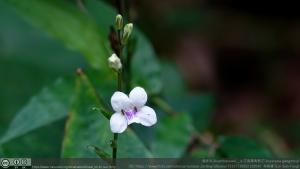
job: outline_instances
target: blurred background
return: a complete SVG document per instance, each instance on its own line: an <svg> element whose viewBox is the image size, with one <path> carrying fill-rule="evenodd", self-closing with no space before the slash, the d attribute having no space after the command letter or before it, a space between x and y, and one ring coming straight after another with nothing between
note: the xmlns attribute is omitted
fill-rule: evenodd
<svg viewBox="0 0 300 169"><path fill-rule="evenodd" d="M209 132L217 134L241 134L255 137L269 145L274 153L280 156L300 156L300 35L300 15L297 1L264 2L260 1L210 0L155 0L149 1L131 0L129 3L131 20L139 26L151 41L158 55L162 59L173 61L178 67L189 87L191 93L196 91L213 93L216 100L216 106ZM85 67L86 63L79 54L66 49L58 42L26 22L7 6L4 1L0 1L0 124L0 134L4 132L17 111L35 94L45 85L51 82L61 75L73 75L77 67ZM37 143L40 138L23 137L13 142L30 142L34 139ZM15 143L6 144L6 149L25 149L22 145L16 148ZM49 126L42 131L55 132L60 131ZM53 125L64 125L64 121L62 120ZM106 1L112 5L116 2ZM54 144L61 144L59 140ZM40 156L44 155L34 152Z"/></svg>
<svg viewBox="0 0 300 169"><path fill-rule="evenodd" d="M291 149L296 154L300 154L300 127L300 54L300 14L295 1L242 1L230 0L226 1L218 0L191 0L141 1L135 0L132 15L154 44L155 48L161 57L175 61L192 91L213 91L216 97L217 105L213 120L212 127L217 132L231 134L246 134L258 137L277 150L272 150L283 156L289 154Z"/></svg>

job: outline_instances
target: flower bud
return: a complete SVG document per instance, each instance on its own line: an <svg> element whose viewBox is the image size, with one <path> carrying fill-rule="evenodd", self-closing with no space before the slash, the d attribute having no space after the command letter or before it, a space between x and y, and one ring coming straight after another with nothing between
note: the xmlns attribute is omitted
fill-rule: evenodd
<svg viewBox="0 0 300 169"><path fill-rule="evenodd" d="M116 70L117 71L121 69L122 68L122 64L120 59L114 52L108 59L109 67L110 67Z"/></svg>
<svg viewBox="0 0 300 169"><path fill-rule="evenodd" d="M123 19L122 15L118 14L115 19L115 26L117 30L121 30L123 26Z"/></svg>
<svg viewBox="0 0 300 169"><path fill-rule="evenodd" d="M125 25L123 34L121 42L123 45L126 45L128 41L128 39L129 39L133 29L133 25L134 24L130 23Z"/></svg>

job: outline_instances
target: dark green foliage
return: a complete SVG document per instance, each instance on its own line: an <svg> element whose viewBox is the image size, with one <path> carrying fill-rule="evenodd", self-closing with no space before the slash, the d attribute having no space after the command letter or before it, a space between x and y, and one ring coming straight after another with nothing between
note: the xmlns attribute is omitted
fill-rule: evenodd
<svg viewBox="0 0 300 169"><path fill-rule="evenodd" d="M104 2L95 0L85 1L87 12L81 11L73 2L58 0L32 0L28 1L16 0L7 0L0 3L0 20L2 24L0 28L0 40L1 50L0 75L4 77L0 84L0 105L1 117L0 121L9 127L0 126L0 156L23 156L52 157L61 155L63 157L95 157L108 158L112 155L110 143L113 136L109 126L109 115L113 113L110 107L110 97L116 89L116 74L107 66L107 59L112 53L109 44L108 37L110 26L114 24L115 10ZM172 63L164 62L160 63L150 42L138 28L134 25L133 38L136 42L130 65L131 79L130 88L138 85L144 87L149 95L149 102L158 115L158 123L147 130L151 131L146 141L144 137L147 133L144 126L129 127L124 133L119 135L118 146L118 157L174 157L179 158L186 155L192 136L196 135L209 128L215 105L214 93L209 92L205 93L189 92L184 81L176 67ZM270 154L267 149L253 141L242 137L221 137L217 155L223 157L269 157ZM24 23L9 10L8 6L30 23L49 35L49 37ZM167 100L165 105L171 109L172 115L155 102L154 97ZM192 156L199 157L205 157L209 154L205 151L199 151ZM77 67L84 67L84 71L77 72L77 76L72 75ZM54 40L57 40L63 44L64 48L58 43ZM47 86L38 92L43 85ZM16 30L9 30L12 26ZM49 83L57 79L54 84ZM79 56L84 56L84 60ZM34 93L38 93L30 98ZM17 112L13 117L13 112Z"/></svg>
<svg viewBox="0 0 300 169"><path fill-rule="evenodd" d="M234 158L261 158L272 157L272 156L270 152L267 148L255 141L249 138L240 136L222 136L224 137L220 137L219 146L217 152L221 157Z"/></svg>

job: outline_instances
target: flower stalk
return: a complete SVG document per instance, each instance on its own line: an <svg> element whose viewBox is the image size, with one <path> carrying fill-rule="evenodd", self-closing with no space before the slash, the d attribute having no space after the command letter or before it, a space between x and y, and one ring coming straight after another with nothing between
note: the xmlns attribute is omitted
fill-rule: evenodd
<svg viewBox="0 0 300 169"><path fill-rule="evenodd" d="M112 146L113 148L113 163L112 161L113 166L116 166L117 150L117 145L118 137L118 133L114 133L113 138Z"/></svg>
<svg viewBox="0 0 300 169"><path fill-rule="evenodd" d="M112 146L113 150L113 165L116 166L117 150L118 143L117 145L118 139L118 133L114 133L113 136ZM122 91L122 69L120 69L117 74L117 85L118 91Z"/></svg>
<svg viewBox="0 0 300 169"><path fill-rule="evenodd" d="M128 42L133 29L133 24L131 23L127 24L123 27L123 19L121 14L116 15L115 24L115 29L118 31L113 31L111 37L116 37L110 40L115 39L115 41L111 41L112 48L113 48L116 53L111 56L108 60L109 64L109 66L117 72L117 91L122 92L123 92L123 88L124 84L122 83L125 83L126 87L128 87L130 82L122 78L128 78L123 75L123 74L127 75L127 68L125 69L123 68L129 66L125 63L129 62L128 57L123 57L122 54L123 49L124 49ZM112 163L114 167L116 167L116 163L118 146L118 133L121 133L119 132L113 132L113 139L111 143L112 151ZM126 113L123 110L122 111L122 113ZM124 62L125 64L123 65ZM127 120L126 123L127 125Z"/></svg>
<svg viewBox="0 0 300 169"><path fill-rule="evenodd" d="M123 25L123 18L121 14L118 14L116 17L115 22L115 26L117 30L117 37L118 43L120 46L119 52L118 50L117 53L119 57L120 62L122 63L123 58L122 57L122 50L124 46L122 45L121 40L121 32ZM113 166L117 167L116 166L117 153L118 143L118 133L114 133L113 136L112 147L112 151L113 157L112 162ZM123 79L122 72L122 67L120 67L117 71L117 89L118 91L122 91L122 85L123 82L122 77Z"/></svg>

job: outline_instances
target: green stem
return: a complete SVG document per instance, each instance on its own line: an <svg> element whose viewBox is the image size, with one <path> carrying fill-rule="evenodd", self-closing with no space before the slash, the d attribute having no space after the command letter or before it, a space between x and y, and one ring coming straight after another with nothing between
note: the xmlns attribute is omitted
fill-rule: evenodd
<svg viewBox="0 0 300 169"><path fill-rule="evenodd" d="M118 146L118 133L114 133L113 138L112 146L113 150L112 149L113 157L113 165L116 169L117 150ZM120 69L117 74L117 87L118 91L123 91L123 72L124 74L123 69ZM122 65L123 64L125 59L125 58L122 57L122 51L124 46L122 46L121 41L122 35L120 30L118 30L117 33L119 44L120 45L121 45L120 51L118 51L118 56L121 60ZM118 10L121 15L124 15L124 0L117 0L117 6ZM127 65L123 65L123 67L125 66Z"/></svg>
<svg viewBox="0 0 300 169"><path fill-rule="evenodd" d="M113 166L116 166L117 150L117 147L118 133L114 133L113 142Z"/></svg>
<svg viewBox="0 0 300 169"><path fill-rule="evenodd" d="M118 44L120 47L119 51L117 51L117 54L120 59L123 59L121 58L122 52L123 47L121 43L122 33L121 35L121 30L117 30Z"/></svg>
<svg viewBox="0 0 300 169"><path fill-rule="evenodd" d="M116 167L117 151L118 145L117 141L118 143L118 133L114 133L113 137L112 148L113 158L112 165ZM122 69L120 69L117 73L117 87L118 91L122 91L122 85L123 81L122 76ZM123 59L121 56L122 50L122 46L119 52L119 57L121 60L121 64ZM119 30L118 32L118 37L120 43L121 34Z"/></svg>
<svg viewBox="0 0 300 169"><path fill-rule="evenodd" d="M125 61L124 62L125 65L124 70L124 75L127 83L125 84L125 88L124 86L126 92L129 92L130 90L131 75L130 70L131 64L130 66L131 60L131 55L127 46L126 54L127 56ZM129 41L127 45L129 45L130 41Z"/></svg>
<svg viewBox="0 0 300 169"><path fill-rule="evenodd" d="M113 150L113 159L112 163L113 161L113 166L116 166L117 150L118 144L117 145L118 139L118 133L114 133L113 138L112 146ZM117 85L118 91L122 91L122 70L120 70L117 75Z"/></svg>
<svg viewBox="0 0 300 169"><path fill-rule="evenodd" d="M118 91L122 91L122 87L123 89L122 84L122 70L119 70L117 77L117 87Z"/></svg>

